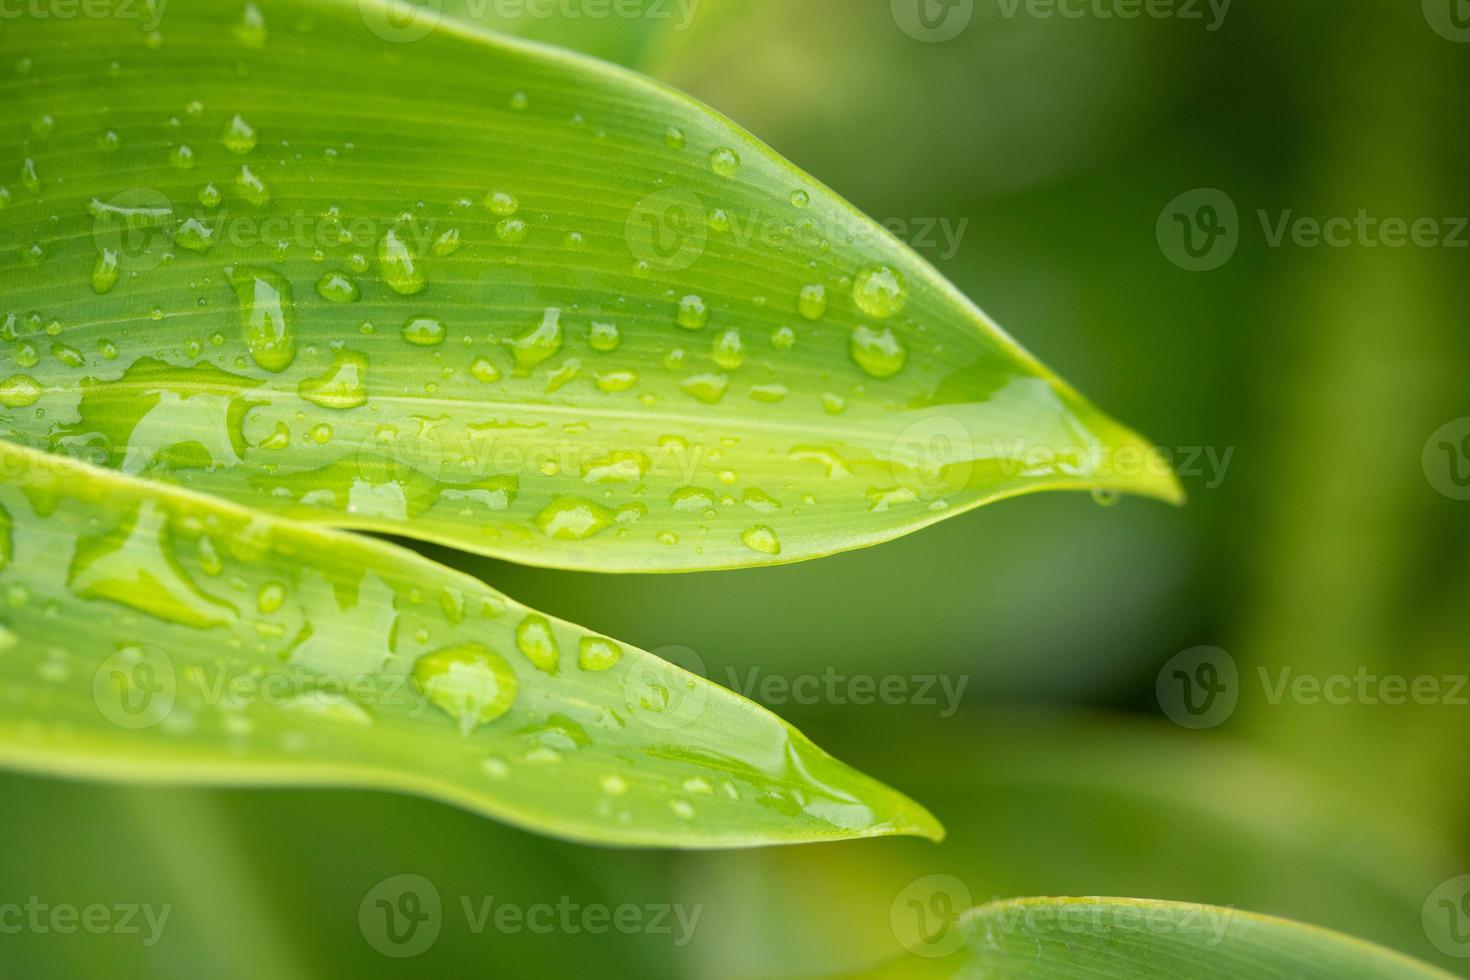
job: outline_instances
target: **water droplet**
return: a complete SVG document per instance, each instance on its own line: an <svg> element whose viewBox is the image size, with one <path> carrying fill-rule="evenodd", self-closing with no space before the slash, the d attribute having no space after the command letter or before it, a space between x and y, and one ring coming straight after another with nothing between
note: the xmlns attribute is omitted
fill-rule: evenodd
<svg viewBox="0 0 1470 980"><path fill-rule="evenodd" d="M752 487L745 490L742 496L743 503L748 507L761 513L771 513L781 508L780 503L758 488Z"/></svg>
<svg viewBox="0 0 1470 980"><path fill-rule="evenodd" d="M335 353L333 364L327 372L318 378L303 380L298 387L298 392L303 399L321 407L336 410L346 410L362 406L367 400L365 381L368 363L366 355L346 350Z"/></svg>
<svg viewBox="0 0 1470 980"><path fill-rule="evenodd" d="M594 350L606 353L617 349L621 341L621 335L616 325L609 322L599 322L593 321L589 331L588 342Z"/></svg>
<svg viewBox="0 0 1470 980"><path fill-rule="evenodd" d="M27 158L23 160L20 172L21 183L31 194L38 194L42 187L42 182L38 174L34 159Z"/></svg>
<svg viewBox="0 0 1470 980"><path fill-rule="evenodd" d="M461 232L455 228L451 228L442 233L434 242L432 248L433 254L438 257L445 257L451 255L461 247Z"/></svg>
<svg viewBox="0 0 1470 980"><path fill-rule="evenodd" d="M27 407L35 404L40 398L43 392L41 385L34 379L26 375L13 375L0 382L0 406L11 409Z"/></svg>
<svg viewBox="0 0 1470 980"><path fill-rule="evenodd" d="M180 247L201 254L206 252L213 247L215 232L201 220L191 217L181 224L175 234L174 241Z"/></svg>
<svg viewBox="0 0 1470 980"><path fill-rule="evenodd" d="M241 20L234 25L233 32L236 38L246 47L258 49L264 46L267 39L267 31L263 15L255 3L247 3L243 11Z"/></svg>
<svg viewBox="0 0 1470 980"><path fill-rule="evenodd" d="M1112 507L1117 505L1122 499L1122 495L1120 491L1109 489L1102 489L1100 488L1091 490L1092 499L1099 505L1105 507Z"/></svg>
<svg viewBox="0 0 1470 980"><path fill-rule="evenodd" d="M108 248L102 248L99 253L94 263L91 278L92 289L99 295L108 293L115 285L118 279L120 269L118 251Z"/></svg>
<svg viewBox="0 0 1470 980"><path fill-rule="evenodd" d="M519 111L526 109L528 105L528 98L524 92L517 92L512 95L509 103L512 109Z"/></svg>
<svg viewBox="0 0 1470 980"><path fill-rule="evenodd" d="M255 267L235 267L224 270L235 292L241 312L244 337L251 356L262 369L277 373L285 370L295 358L294 313L289 282L276 271Z"/></svg>
<svg viewBox="0 0 1470 980"><path fill-rule="evenodd" d="M277 582L269 582L262 586L257 593L257 609L263 615L269 615L278 611L283 605L287 595L284 586Z"/></svg>
<svg viewBox="0 0 1470 980"><path fill-rule="evenodd" d="M666 130L664 136L664 140L667 147L674 150L682 150L686 144L686 136L683 130L676 126L669 126Z"/></svg>
<svg viewBox="0 0 1470 980"><path fill-rule="evenodd" d="M810 284L801 289L798 300L798 308L802 316L809 320L815 321L819 320L825 315L827 308L827 299L825 287L819 284Z"/></svg>
<svg viewBox="0 0 1470 980"><path fill-rule="evenodd" d="M738 329L730 328L719 334L715 339L713 345L713 358L716 364L724 370L731 371L738 369L744 361L744 352L741 336Z"/></svg>
<svg viewBox="0 0 1470 980"><path fill-rule="evenodd" d="M598 459L585 462L582 468L583 481L590 484L629 482L634 483L641 481L651 466L651 459L643 453L633 450L624 450L611 453Z"/></svg>
<svg viewBox="0 0 1470 980"><path fill-rule="evenodd" d="M500 217L510 217L518 211L519 201L514 194L504 190L498 189L492 191L485 197L485 203L492 213Z"/></svg>
<svg viewBox="0 0 1470 980"><path fill-rule="evenodd" d="M470 369L472 376L482 383L493 383L501 380L502 373L489 358L483 356L476 359L472 364Z"/></svg>
<svg viewBox="0 0 1470 980"><path fill-rule="evenodd" d="M227 149L238 154L246 154L250 152L256 147L258 140L258 135L254 128L239 114L235 114L227 123L223 135L223 142Z"/></svg>
<svg viewBox="0 0 1470 980"><path fill-rule="evenodd" d="M329 424L325 423L320 423L310 428L309 435L313 441L320 445L325 445L331 442L334 435L333 427Z"/></svg>
<svg viewBox="0 0 1470 980"><path fill-rule="evenodd" d="M343 273L337 272L329 272L318 280L316 287L318 294L327 301L338 304L345 304L355 302L359 299L359 290L355 283Z"/></svg>
<svg viewBox="0 0 1470 980"><path fill-rule="evenodd" d="M378 254L382 279L392 290L402 295L413 295L423 291L427 284L426 279L409 247L399 235L396 229L389 229L378 244Z"/></svg>
<svg viewBox="0 0 1470 980"><path fill-rule="evenodd" d="M804 209L808 207L810 203L810 195L804 190L799 189L792 192L790 199L791 203L795 208Z"/></svg>
<svg viewBox="0 0 1470 980"><path fill-rule="evenodd" d="M183 170L192 170L195 165L195 154L192 148L186 144L180 144L172 149L170 153L170 164L176 168Z"/></svg>
<svg viewBox="0 0 1470 980"><path fill-rule="evenodd" d="M447 336L447 330L440 320L426 316L415 316L406 321L401 329L401 337L410 344L423 347L442 345Z"/></svg>
<svg viewBox="0 0 1470 980"><path fill-rule="evenodd" d="M546 617L538 614L531 614L523 618L517 626L515 631L517 647L536 668L553 676L558 672L559 662L559 649L556 638L549 621Z"/></svg>
<svg viewBox="0 0 1470 980"><path fill-rule="evenodd" d="M77 368L84 366L85 362L83 355L77 350L57 341L51 348L52 355L66 367Z"/></svg>
<svg viewBox="0 0 1470 980"><path fill-rule="evenodd" d="M600 777L599 784L601 791L610 796L621 796L627 792L628 784L622 777L614 774L608 774Z"/></svg>
<svg viewBox="0 0 1470 980"><path fill-rule="evenodd" d="M880 319L888 318L901 310L907 299L907 290L901 275L887 266L870 266L861 270L854 280L853 297L858 308L867 315Z"/></svg>
<svg viewBox="0 0 1470 980"><path fill-rule="evenodd" d="M696 295L687 295L680 300L677 315L677 321L680 327L690 330L698 330L703 328L708 324L709 314L703 299Z"/></svg>
<svg viewBox="0 0 1470 980"><path fill-rule="evenodd" d="M720 148L713 150L710 156L711 166L715 173L722 177L729 178L734 177L739 171L741 164L740 158L734 150L727 148Z"/></svg>
<svg viewBox="0 0 1470 980"><path fill-rule="evenodd" d="M670 809L678 816L683 819L692 819L695 815L694 807L687 800L676 798L669 801Z"/></svg>
<svg viewBox="0 0 1470 980"><path fill-rule="evenodd" d="M767 525L757 525L749 528L742 533L741 539L745 546L759 553L770 555L780 555L781 546L775 531Z"/></svg>
<svg viewBox="0 0 1470 980"><path fill-rule="evenodd" d="M27 342L19 345L13 355L16 364L23 368L30 368L36 366L40 360L40 355L37 349L31 344Z"/></svg>
<svg viewBox="0 0 1470 980"><path fill-rule="evenodd" d="M859 326L852 333L850 345L850 356L864 371L875 378L884 379L895 375L905 366L907 352L890 329L876 330L866 326Z"/></svg>
<svg viewBox="0 0 1470 980"><path fill-rule="evenodd" d="M595 383L601 391L611 394L623 392L632 388L638 381L638 374L631 370L615 370L608 372L600 373L595 376Z"/></svg>
<svg viewBox="0 0 1470 980"><path fill-rule="evenodd" d="M199 190L197 198L201 205L211 208L217 207L220 203L222 199L221 191L212 184L207 184Z"/></svg>
<svg viewBox="0 0 1470 980"><path fill-rule="evenodd" d="M709 491L702 488L691 486L677 488L670 496L670 502L675 510L686 512L701 512L713 509L716 503L714 495Z"/></svg>
<svg viewBox="0 0 1470 980"><path fill-rule="evenodd" d="M496 720L510 710L516 696L518 684L515 671L504 658L482 645L475 643L466 643L440 649L419 658L412 668L413 681L426 698L459 723L460 734L467 736L480 726Z"/></svg>
<svg viewBox="0 0 1470 980"><path fill-rule="evenodd" d="M236 177L236 186L242 198L248 203L254 206L263 207L271 201L271 194L263 180L252 171L248 165L242 165L240 172Z"/></svg>
<svg viewBox="0 0 1470 980"><path fill-rule="evenodd" d="M536 367L557 353L563 345L563 330L560 322L561 310L556 308L550 308L544 311L542 323L536 327L507 343L515 356L518 374L527 375Z"/></svg>
<svg viewBox="0 0 1470 980"><path fill-rule="evenodd" d="M616 523L616 514L601 505L579 498L563 497L549 503L534 519L535 523L547 536L560 540L577 541L589 538Z"/></svg>
<svg viewBox="0 0 1470 980"><path fill-rule="evenodd" d="M700 374L685 379L681 384L681 390L693 397L707 404L715 404L722 399L728 387L729 379L727 375L721 374Z"/></svg>
<svg viewBox="0 0 1470 980"><path fill-rule="evenodd" d="M778 328L771 333L770 338L771 346L777 350L789 350L795 345L796 339L795 331L790 327L784 326Z"/></svg>
<svg viewBox="0 0 1470 980"><path fill-rule="evenodd" d="M583 637L580 642L578 665L584 671L600 672L610 669L620 661L623 652L621 646L610 640L599 637Z"/></svg>
<svg viewBox="0 0 1470 980"><path fill-rule="evenodd" d="M518 218L507 218L500 221L496 226L496 235L498 240L507 244L518 244L524 241L528 232L528 227L525 222Z"/></svg>

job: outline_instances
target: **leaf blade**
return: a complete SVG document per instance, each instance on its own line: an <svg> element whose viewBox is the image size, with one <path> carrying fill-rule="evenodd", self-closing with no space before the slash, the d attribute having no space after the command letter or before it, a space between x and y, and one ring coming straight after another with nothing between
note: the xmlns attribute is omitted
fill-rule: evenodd
<svg viewBox="0 0 1470 980"><path fill-rule="evenodd" d="M1166 901L1118 898L1025 898L993 902L970 910L940 933L958 929L964 933L963 948L939 956L942 947L856 975L871 980L887 977L1033 977L1037 980L1146 980L1188 976L1207 980L1252 977L1309 980L1384 980L1407 978L1445 980L1450 974L1387 948L1333 931L1235 909ZM938 940L951 950L956 945L946 934Z"/></svg>
<svg viewBox="0 0 1470 980"><path fill-rule="evenodd" d="M718 847L914 832L937 837L943 832L922 808L831 758L766 710L650 654L524 608L470 578L388 543L272 518L203 496L3 444L0 489L9 559L0 570L1 622L12 643L0 656L6 700L0 712L0 760L18 768L150 781L347 785L420 793L545 833L605 844Z"/></svg>
<svg viewBox="0 0 1470 980"><path fill-rule="evenodd" d="M684 96L618 68L441 20L413 44L388 44L370 30L379 5L272 0L261 5L271 40L248 48L231 31L234 10L207 6L174 12L157 51L116 22L23 25L0 43L35 58L34 74L1 81L0 123L13 133L45 114L49 129L0 142L0 156L34 163L38 191L19 190L0 216L11 362L0 369L16 393L0 424L6 438L190 486L299 519L404 534L530 564L605 571L665 571L775 564L876 544L997 499L1047 489L1135 492L1178 502L1179 485L1145 440L1103 415L1026 353L911 250L736 126ZM87 286L99 249L121 252L104 293Z"/></svg>

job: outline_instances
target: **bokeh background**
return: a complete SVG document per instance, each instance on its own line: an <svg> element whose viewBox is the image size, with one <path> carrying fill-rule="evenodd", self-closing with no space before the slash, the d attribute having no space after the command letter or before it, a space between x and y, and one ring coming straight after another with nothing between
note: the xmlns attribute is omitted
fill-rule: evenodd
<svg viewBox="0 0 1470 980"><path fill-rule="evenodd" d="M426 801L364 792L157 790L0 775L0 878L7 896L173 906L162 941L146 949L135 936L0 935L0 972L7 976L569 976L716 978L822 974L856 969L902 953L889 911L910 882L940 873L961 881L975 902L1016 895L1115 895L1201 901L1291 917L1363 936L1467 974L1470 946L1425 926L1426 899L1470 868L1470 688L1431 704L1316 703L1272 696L1260 675L1439 677L1445 695L1470 669L1470 502L1436 431L1470 414L1470 332L1467 321L1470 33L1455 26L1453 1L1308 1L1175 4L1173 16L1118 17L1127 0L1067 0L1068 18L1021 0L960 0L963 28L940 44L911 37L901 0L697 0L643 0L640 17L586 17L598 0L523 5L447 0L445 10L634 67L702 98L902 235L1034 352L1109 411L1195 464L1185 509L1129 500L1105 509L1086 496L1037 496L998 504L877 549L776 569L681 576L610 577L535 570L425 548L526 603L652 650L674 644L696 650L713 678L820 675L930 677L966 684L957 711L930 704L771 704L832 753L929 805L950 830L943 845L900 839L725 853L611 851L551 841ZM459 904L675 904L700 913L692 935L473 932ZM411 872L431 880L446 906L440 938L415 960L381 956L359 930L359 902L382 879ZM1204 644L1226 651L1238 670L1233 708L1200 730L1171 722L1156 681L1174 656ZM1358 230L1337 246L1271 239L1281 219L1357 217L1435 219L1442 244L1393 246ZM1203 233L1201 200L1235 207L1234 233L1194 272L1169 208L1201 187L1181 213Z"/></svg>

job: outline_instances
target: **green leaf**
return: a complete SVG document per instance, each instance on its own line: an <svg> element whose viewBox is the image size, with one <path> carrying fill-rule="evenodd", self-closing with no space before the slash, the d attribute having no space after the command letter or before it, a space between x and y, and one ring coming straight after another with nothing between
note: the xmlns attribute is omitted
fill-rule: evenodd
<svg viewBox="0 0 1470 980"><path fill-rule="evenodd" d="M1147 442L1103 415L1011 341L933 269L867 218L722 117L672 91L621 69L369 0L267 0L170 6L158 34L136 19L21 19L0 37L0 98L0 173L13 176L0 218L0 436L312 521L404 534L531 564L605 571L659 571L771 564L876 544L999 498L1045 489L1133 492L1178 501L1178 484ZM852 137L855 153L882 153L882 119Z"/></svg>
<svg viewBox="0 0 1470 980"><path fill-rule="evenodd" d="M949 895L942 888L925 894L915 891L912 908L895 903L895 929L904 916L929 917L929 929L917 924L910 942L915 955L857 976L863 980L890 978L1029 978L1033 980L1176 980L1181 977L1202 980L1396 980L1449 978L1450 974L1380 946L1331 931L1229 908L1150 900L1110 898L1029 898L995 902L966 912L944 925L939 916Z"/></svg>
<svg viewBox="0 0 1470 980"><path fill-rule="evenodd" d="M29 769L154 780L364 786L421 793L546 833L603 843L700 847L808 841L901 833L941 837L939 825L918 805L834 760L766 710L655 656L524 608L471 578L381 541L273 518L182 490L0 443L0 518L7 560L0 572L0 622L11 645L0 656L0 761Z"/></svg>

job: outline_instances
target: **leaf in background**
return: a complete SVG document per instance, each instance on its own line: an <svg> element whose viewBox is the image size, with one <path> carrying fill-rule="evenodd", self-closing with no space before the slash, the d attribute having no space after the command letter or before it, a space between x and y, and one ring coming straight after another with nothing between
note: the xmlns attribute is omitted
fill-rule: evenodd
<svg viewBox="0 0 1470 980"><path fill-rule="evenodd" d="M136 20L24 20L0 35L0 61L21 66L0 79L0 173L15 173L0 214L0 436L306 519L405 534L531 564L605 571L657 571L773 564L874 544L999 498L1046 488L1140 493L1178 500L1177 483L1146 442L1100 413L1013 343L913 252L731 123L672 91L619 69L367 0L270 0L264 3L171 5L158 25ZM882 152L880 125L853 138L863 152Z"/></svg>
<svg viewBox="0 0 1470 980"><path fill-rule="evenodd" d="M1110 898L1032 898L995 902L972 910L939 930L935 945L924 948L922 938L913 941L931 956L915 956L860 975L853 980L882 980L886 978L1028 978L1032 980L1175 980L1184 976L1196 980L1359 980L1444 980L1452 975L1379 946L1338 933L1234 909L1160 901ZM926 910L904 910L904 914L925 914Z"/></svg>
<svg viewBox="0 0 1470 980"><path fill-rule="evenodd" d="M472 579L384 542L274 519L191 493L0 444L5 565L0 571L0 620L15 642L0 658L0 759L19 767L144 779L366 786L423 793L535 830L593 842L698 847L808 841L901 833L940 837L939 825L921 807L831 758L769 712L658 658L524 608Z"/></svg>

